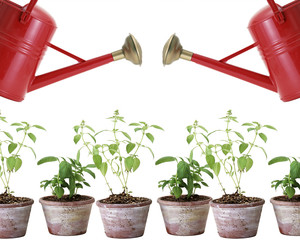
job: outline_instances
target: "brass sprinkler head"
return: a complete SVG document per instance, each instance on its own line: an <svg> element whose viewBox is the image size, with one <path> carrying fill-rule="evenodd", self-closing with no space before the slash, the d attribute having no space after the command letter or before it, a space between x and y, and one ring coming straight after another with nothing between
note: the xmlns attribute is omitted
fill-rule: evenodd
<svg viewBox="0 0 300 240"><path fill-rule="evenodd" d="M112 55L115 61L118 60L125 58L126 59L132 62L133 64L140 65L142 64L142 50L140 45L133 35L129 34L129 35L125 40L125 42L121 50L116 51L112 53Z"/></svg>
<svg viewBox="0 0 300 240"><path fill-rule="evenodd" d="M174 33L169 39L164 46L163 51L163 63L164 65L168 65L177 60L180 58L191 61L192 56L194 54L186 50L184 50L178 38Z"/></svg>

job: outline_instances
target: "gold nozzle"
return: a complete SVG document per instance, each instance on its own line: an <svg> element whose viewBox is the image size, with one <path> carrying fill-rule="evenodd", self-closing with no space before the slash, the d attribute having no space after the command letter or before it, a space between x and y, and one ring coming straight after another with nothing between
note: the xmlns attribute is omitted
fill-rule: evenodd
<svg viewBox="0 0 300 240"><path fill-rule="evenodd" d="M121 50L116 51L112 53L113 59L116 61L124 58L132 62L133 64L140 65L142 64L142 52L140 44L138 42L133 35L129 34L129 35L125 40L125 42Z"/></svg>
<svg viewBox="0 0 300 240"><path fill-rule="evenodd" d="M163 51L163 63L164 65L168 65L177 60L180 58L190 61L192 57L193 53L183 49L178 37L174 34L169 38L169 39L164 46Z"/></svg>

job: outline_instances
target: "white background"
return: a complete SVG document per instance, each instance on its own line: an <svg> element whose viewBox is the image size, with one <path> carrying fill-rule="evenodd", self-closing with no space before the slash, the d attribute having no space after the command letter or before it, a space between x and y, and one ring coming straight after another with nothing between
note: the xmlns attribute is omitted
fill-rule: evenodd
<svg viewBox="0 0 300 240"><path fill-rule="evenodd" d="M33 124L43 125L49 131L37 133L38 140L35 146L38 158L50 155L75 157L77 149L73 142L74 133L72 127L83 119L97 130L110 127L110 123L104 118L111 116L117 108L129 123L135 121L145 121L163 126L166 132L154 132L156 138L152 148L157 158L167 155L180 156L188 156L190 149L186 141L187 132L184 128L196 119L210 130L225 126L218 118L224 116L229 108L241 122L256 121L276 126L278 132L266 131L269 139L265 147L270 159L278 155L299 156L300 110L300 100L285 103L281 102L277 94L184 60L180 60L169 66L162 67L162 48L171 34L176 33L185 49L214 58L220 59L254 42L247 29L250 18L260 9L266 5L265 0L184 0L154 0L150 1L132 0L40 0L38 4L49 12L55 18L58 28L52 43L61 47L85 59L96 57L120 49L128 33L132 33L141 44L143 51L143 65L138 67L125 60L119 61L65 80L28 94L22 104L0 98L0 109L10 122L25 120ZM170 176L175 170L175 165L156 166L148 152L141 154L142 163L139 170L131 176L129 186L134 195L148 197L153 200L150 210L145 233L143 239L176 239L166 233L162 217L156 199L169 193L157 189L157 182ZM279 233L272 207L268 200L273 196L282 194L270 188L271 181L287 173L288 167L283 165L269 166L262 153L258 152L254 156L254 165L252 170L243 177L242 186L248 196L259 196L266 200L261 219L257 239L288 239ZM11 184L17 196L27 196L35 199L27 233L25 239L61 239L48 233L41 207L38 201L39 197L50 194L39 188L39 182L52 176L56 170L55 164L36 167L36 161L30 154L25 153L26 160L21 170L13 176ZM74 63L74 61L49 49L39 69L38 74L46 72ZM231 61L231 63L266 74L266 69L256 49ZM69 239L106 239L97 207L94 204L87 234ZM109 194L99 171L96 180L89 179L92 187L84 190L79 193L92 195L97 199L106 198ZM190 237L186 239L219 239L212 213L210 212L205 233L201 236ZM222 193L216 181L207 179L210 187L197 192L215 198L220 197ZM112 184L117 186L116 179L110 175ZM280 0L280 4L286 4L290 1ZM28 1L19 0L18 3L22 5ZM226 184L230 190L231 183L224 180Z"/></svg>

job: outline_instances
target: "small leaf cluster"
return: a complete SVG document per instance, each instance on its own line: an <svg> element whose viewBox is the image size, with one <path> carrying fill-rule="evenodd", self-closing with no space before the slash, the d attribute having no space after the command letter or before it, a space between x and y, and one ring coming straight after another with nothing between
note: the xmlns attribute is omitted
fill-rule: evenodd
<svg viewBox="0 0 300 240"><path fill-rule="evenodd" d="M261 139L265 144L268 139L264 131L267 129L275 130L277 129L270 125L263 125L255 121L245 123L239 126L237 119L237 117L233 116L231 110L228 110L226 116L221 118L226 124L224 129L218 129L210 132L196 121L191 125L187 126L187 130L189 134L187 137L188 144L194 143L195 145L191 151L192 156L195 149L200 149L201 154L205 156L206 162L217 178L220 185L225 195L226 193L225 189L219 176L221 170L223 169L226 174L230 177L236 189L240 194L242 193L240 185L242 174L247 172L253 167L253 160L251 156L253 149L261 149L267 158L266 152L263 147L256 144L257 140ZM240 132L239 127L246 128L247 137L251 139L249 142L244 136L245 134ZM233 128L232 124L235 124L235 128Z"/></svg>
<svg viewBox="0 0 300 240"><path fill-rule="evenodd" d="M22 156L22 149L29 149L33 154L36 159L36 154L30 143L35 143L37 139L36 135L34 134L35 130L45 130L45 128L39 125L31 125L27 122L18 122L10 124L10 128L11 127L15 129L16 133L8 132L11 130L7 130L9 124L8 123L5 117L0 115L0 121L6 125L6 129L3 129L4 125L0 127L0 135L1 133L0 142L0 156L1 160L0 169L0 179L4 186L6 194L12 194L13 192L10 187L11 174L17 172L21 167L23 163Z"/></svg>
<svg viewBox="0 0 300 240"><path fill-rule="evenodd" d="M153 129L163 130L164 129L157 125L150 125L142 121L129 124L128 127L133 128L135 135L140 137L138 141L134 141L128 131L124 118L120 115L118 110L116 110L113 116L108 118L113 123L113 127L110 129L105 129L97 132L83 121L78 125L74 126L74 130L76 134L74 137L74 143L77 144L81 143L81 146L78 151L77 155L77 159L79 159L83 149L87 150L88 154L92 157L93 163L100 171L111 193L114 194L107 178L107 174L108 168L116 176L120 183L124 192L128 194L129 193L128 186L128 180L130 173L134 172L139 168L141 161L138 155L141 149L146 149L151 153L154 159L154 154L151 148L144 144L145 137L152 143L154 142L155 138L152 132Z"/></svg>
<svg viewBox="0 0 300 240"><path fill-rule="evenodd" d="M294 157L290 157L280 156L274 158L267 163L270 165L272 165L276 163L284 162L288 162L290 167L289 169L289 173L288 174L284 176L282 180L276 180L272 181L271 187L275 187L275 191L279 186L282 188L283 194L287 196L290 199L295 195L296 191L296 189L300 189L300 185L297 180L298 179L300 178L300 162Z"/></svg>
<svg viewBox="0 0 300 240"><path fill-rule="evenodd" d="M87 173L95 179L95 173L90 169L96 167L93 165L89 165L83 166L80 162L75 159L69 158L65 158L61 157L61 158L50 156L49 157L45 157L39 160L37 164L40 165L47 163L53 162L57 162L59 164L58 167L59 168L58 173L53 176L51 180L44 180L40 182L40 187L45 189L50 188L52 192L52 195L56 196L59 200L65 193L67 189L69 193L69 198L73 198L71 197L78 192L78 189L82 189L84 186L91 187L84 177L84 174Z"/></svg>
<svg viewBox="0 0 300 240"><path fill-rule="evenodd" d="M158 187L162 188L163 191L166 186L170 189L170 194L174 196L177 200L183 193L183 189L186 189L187 194L187 198L190 198L196 191L196 189L201 189L201 186L208 186L206 182L203 180L202 175L203 172L207 174L213 179L213 175L208 168L208 165L201 167L198 162L190 158L185 158L179 157L178 159L170 156L166 156L157 160L155 164L158 165L168 162L177 162L177 169L176 174L172 175L170 179L164 180L159 181Z"/></svg>

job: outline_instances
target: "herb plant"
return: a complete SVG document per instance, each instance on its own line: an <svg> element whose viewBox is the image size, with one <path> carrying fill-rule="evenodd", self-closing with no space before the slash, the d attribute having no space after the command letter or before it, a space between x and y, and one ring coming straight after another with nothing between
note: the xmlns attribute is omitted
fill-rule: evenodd
<svg viewBox="0 0 300 240"><path fill-rule="evenodd" d="M10 195L14 193L10 187L11 174L17 172L21 167L23 162L21 154L24 149L29 149L33 154L36 159L36 154L33 148L27 143L29 138L31 142L35 143L37 139L33 131L37 129L46 130L42 126L38 125L31 125L26 122L18 122L10 125L12 127L16 130L17 134L13 134L7 131L10 130L4 129L4 125L0 127L0 132L2 136L0 139L0 155L1 159L0 172L0 178L5 190L6 194ZM7 122L5 117L0 115L0 121L4 124L9 125Z"/></svg>
<svg viewBox="0 0 300 240"><path fill-rule="evenodd" d="M300 177L300 163L295 157L291 157L279 156L281 157L272 158L274 159L270 160L268 164L270 165L281 162L288 162L290 167L289 172L288 174L284 176L282 180L276 180L272 181L272 185L271 186L275 188L275 191L279 186L283 189L283 194L287 196L290 199L295 195L296 189L300 189L300 185L297 181Z"/></svg>
<svg viewBox="0 0 300 240"><path fill-rule="evenodd" d="M198 162L194 160L190 157L185 159L181 157L177 158L169 156L158 159L155 164L157 165L168 162L175 162L176 160L177 165L177 169L176 174L172 175L169 180L163 180L159 181L159 186L163 191L166 186L169 188L171 196L172 194L177 199L181 197L183 192L182 189L186 189L187 193L187 198L189 198L195 193L197 188L201 189L201 185L208 187L207 183L203 180L202 176L202 172L204 172L213 178L213 174L208 170L208 165L201 167Z"/></svg>
<svg viewBox="0 0 300 240"><path fill-rule="evenodd" d="M138 155L141 149L146 149L154 156L153 152L150 147L143 144L146 137L146 139L153 143L155 139L151 131L154 129L162 130L164 129L157 125L150 125L145 122L130 123L129 126L134 128L135 135L139 136L138 141L133 141L129 133L124 130L124 117L120 116L118 110L116 110L113 116L108 118L108 119L112 121L113 125L112 129L107 129L97 132L83 121L74 127L76 134L74 137L75 144L81 143L82 144L77 153L77 161L80 157L82 149L87 149L89 155L92 156L94 164L100 171L112 195L113 191L107 178L107 173L108 167L117 178L122 187L123 191L127 194L129 194L128 183L129 175L137 170L140 165L140 159ZM104 140L97 141L96 137L100 137L103 136ZM105 141L105 139L105 133L109 134Z"/></svg>
<svg viewBox="0 0 300 240"><path fill-rule="evenodd" d="M95 179L95 173L89 169L96 167L93 165L82 166L80 162L74 159L70 158L62 158L64 157L59 158L51 156L40 159L38 162L38 165L51 162L57 162L59 165L59 170L57 174L55 174L53 178L49 180L45 180L41 181L40 187L45 189L49 187L52 191L52 195L55 195L59 200L65 193L66 188L69 192L69 198L72 198L75 193L77 195L78 189L82 189L84 185L90 187L90 184L86 181L84 177L84 173L88 173Z"/></svg>
<svg viewBox="0 0 300 240"><path fill-rule="evenodd" d="M225 195L226 192L220 177L220 172L222 168L228 177L229 176L236 190L239 194L243 193L241 189L241 181L243 174L247 172L252 168L253 160L251 155L254 149L261 149L267 158L267 154L263 147L260 146L256 143L259 139L266 143L268 138L264 132L267 129L276 130L272 125L263 125L257 122L248 122L241 125L242 128L246 128L248 132L246 132L251 140L246 140L243 134L238 131L234 125L238 124L237 117L233 116L230 109L225 116L221 118L225 121L225 128L212 131L213 132L208 132L206 128L202 126L197 121L187 127L189 134L187 137L187 141L189 144L193 142L195 145L191 151L191 157L196 149L200 150L201 154L205 156L207 164L213 171L218 180L218 181Z"/></svg>

